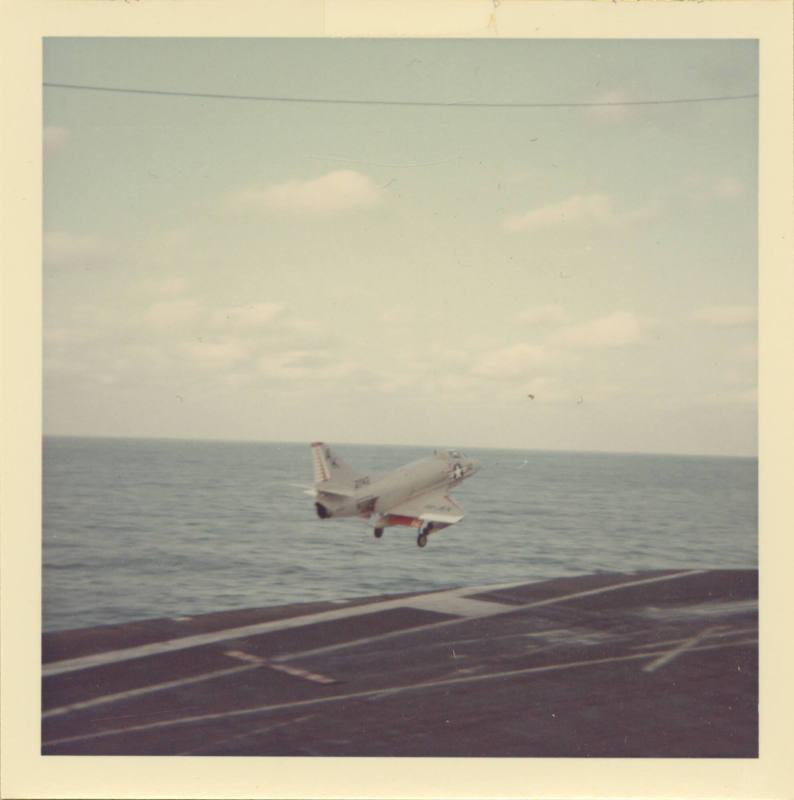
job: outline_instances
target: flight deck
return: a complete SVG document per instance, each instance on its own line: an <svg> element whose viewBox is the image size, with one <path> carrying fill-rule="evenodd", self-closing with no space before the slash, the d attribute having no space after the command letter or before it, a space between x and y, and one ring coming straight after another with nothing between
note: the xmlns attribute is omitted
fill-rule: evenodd
<svg viewBox="0 0 794 800"><path fill-rule="evenodd" d="M632 573L601 573L521 584L476 587L175 617L42 635L42 755L425 756L518 757L758 757L758 578L756 570L678 570Z"/></svg>

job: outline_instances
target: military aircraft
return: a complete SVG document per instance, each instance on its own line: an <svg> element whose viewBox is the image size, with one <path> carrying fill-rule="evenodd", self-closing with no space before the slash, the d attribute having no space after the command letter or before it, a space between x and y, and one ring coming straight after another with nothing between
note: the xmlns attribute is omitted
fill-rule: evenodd
<svg viewBox="0 0 794 800"><path fill-rule="evenodd" d="M368 519L374 516L374 536L380 539L386 526L407 526L418 530L417 543L419 547L426 547L428 535L460 521L466 512L448 496L451 489L476 472L481 465L456 450L436 451L433 455L410 463L382 476L366 476L357 472L334 453L329 446L321 442L313 442L312 447L315 485L310 493L314 494L316 513L322 519L358 516Z"/></svg>

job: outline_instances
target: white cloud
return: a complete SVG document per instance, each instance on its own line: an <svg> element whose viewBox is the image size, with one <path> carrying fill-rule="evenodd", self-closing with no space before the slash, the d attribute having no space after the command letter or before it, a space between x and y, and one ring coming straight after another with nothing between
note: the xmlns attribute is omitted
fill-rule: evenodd
<svg viewBox="0 0 794 800"><path fill-rule="evenodd" d="M266 302L259 302L241 306L236 306L218 310L213 313L211 322L214 327L232 326L237 327L261 327L270 323L284 311L285 307L284 303Z"/></svg>
<svg viewBox="0 0 794 800"><path fill-rule="evenodd" d="M296 350L277 354L269 354L259 358L258 365L261 374L268 378L280 380L301 380L307 378L314 380L341 378L350 374L359 368L351 361L339 360L321 352L306 350Z"/></svg>
<svg viewBox="0 0 794 800"><path fill-rule="evenodd" d="M610 315L604 316L585 323L565 327L554 333L551 339L555 344L576 349L592 349L620 347L636 343L641 341L643 330L649 323L639 318L631 312L616 312Z"/></svg>
<svg viewBox="0 0 794 800"><path fill-rule="evenodd" d="M735 305L733 306L715 306L703 307L693 312L692 317L696 321L715 326L731 326L751 323L757 320L757 310L755 306L745 306Z"/></svg>
<svg viewBox="0 0 794 800"><path fill-rule="evenodd" d="M111 250L99 237L92 235L76 235L65 232L50 232L43 235L43 259L45 266L60 268L78 266L95 265L111 255Z"/></svg>
<svg viewBox="0 0 794 800"><path fill-rule="evenodd" d="M194 339L182 342L177 349L180 355L192 361L214 368L234 364L249 357L251 353L251 347L250 343L239 339L229 338L213 341L203 337L199 339Z"/></svg>
<svg viewBox="0 0 794 800"><path fill-rule="evenodd" d="M182 327L198 320L203 315L203 310L199 303L189 298L164 301L153 303L145 313L145 318L154 326L158 328L167 328Z"/></svg>
<svg viewBox="0 0 794 800"><path fill-rule="evenodd" d="M519 320L523 322L531 324L546 323L565 323L569 317L561 305L546 305L529 308L519 314Z"/></svg>
<svg viewBox="0 0 794 800"><path fill-rule="evenodd" d="M42 139L43 143L43 152L46 154L51 154L61 149L68 138L70 132L66 128L58 126L45 126L43 129Z"/></svg>
<svg viewBox="0 0 794 800"><path fill-rule="evenodd" d="M532 369L549 364L550 356L547 350L542 346L535 346L524 343L514 345L498 349L482 356L474 365L472 369L473 374L484 377L511 377L518 376Z"/></svg>
<svg viewBox="0 0 794 800"><path fill-rule="evenodd" d="M614 227L649 218L651 212L647 209L639 209L623 212L619 212L614 209L612 199L602 194L592 194L588 195L575 195L561 202L544 206L522 214L516 214L507 218L503 225L506 230L511 231L542 229L565 225L572 225L588 227Z"/></svg>
<svg viewBox="0 0 794 800"><path fill-rule="evenodd" d="M667 201L670 206L683 207L689 206L699 212L713 210L716 202L722 205L725 201L737 200L746 194L744 183L735 177L726 176L716 180L698 173L691 173L681 184L679 189L671 191L667 197Z"/></svg>
<svg viewBox="0 0 794 800"><path fill-rule="evenodd" d="M276 211L316 215L330 215L374 206L380 203L384 196L383 192L368 176L352 170L339 170L313 180L299 181L295 180L261 189L251 188L240 191L229 199L229 206L234 209L271 212Z"/></svg>

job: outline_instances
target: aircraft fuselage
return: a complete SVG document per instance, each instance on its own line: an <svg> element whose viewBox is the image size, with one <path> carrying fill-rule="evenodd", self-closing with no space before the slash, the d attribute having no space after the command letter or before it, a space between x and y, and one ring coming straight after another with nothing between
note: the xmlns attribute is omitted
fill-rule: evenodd
<svg viewBox="0 0 794 800"><path fill-rule="evenodd" d="M405 526L418 529L417 543L421 548L426 545L429 534L448 527L462 519L466 512L449 497L450 490L478 470L479 464L456 450L437 451L431 456L417 460L383 476L369 476L358 473L322 442L313 442L312 449L315 482L314 489L316 514L322 519L357 516L367 519L374 517L372 524L375 537L380 539L386 526Z"/></svg>
<svg viewBox="0 0 794 800"><path fill-rule="evenodd" d="M375 478L364 476L353 481L353 495L343 498L331 493L323 493L321 484L317 485L318 501L325 509L324 517L357 516L368 516L374 513L387 514L389 510L414 497L436 490L450 490L479 468L477 463L455 451L445 451L410 463L388 474Z"/></svg>

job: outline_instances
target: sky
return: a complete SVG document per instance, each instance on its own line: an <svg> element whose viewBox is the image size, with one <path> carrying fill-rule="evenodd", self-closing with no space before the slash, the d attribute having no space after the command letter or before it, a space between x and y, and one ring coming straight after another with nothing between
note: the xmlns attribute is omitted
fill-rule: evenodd
<svg viewBox="0 0 794 800"><path fill-rule="evenodd" d="M757 246L758 50L754 40L602 40L51 38L44 42L43 77L43 428L45 434L350 443L755 456L757 451ZM66 88L49 84L144 90L136 93Z"/></svg>

